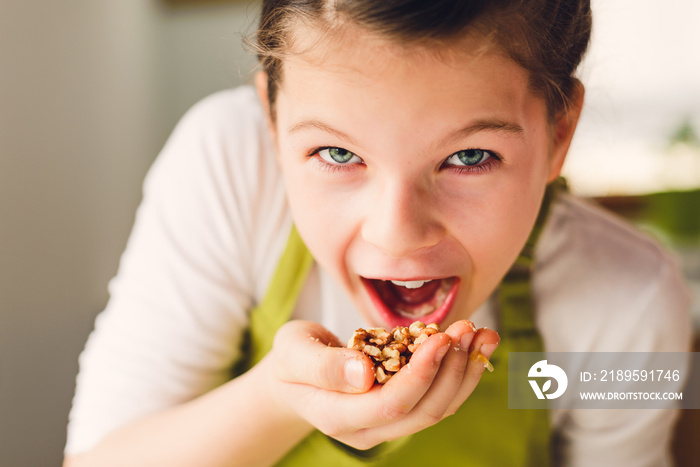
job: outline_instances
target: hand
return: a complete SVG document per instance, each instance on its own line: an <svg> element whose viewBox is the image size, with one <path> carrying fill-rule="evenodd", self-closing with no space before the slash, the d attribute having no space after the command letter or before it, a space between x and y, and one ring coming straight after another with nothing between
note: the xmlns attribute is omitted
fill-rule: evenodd
<svg viewBox="0 0 700 467"><path fill-rule="evenodd" d="M433 335L419 346L408 364L383 385L375 385L372 361L360 351L345 348L334 335L317 323L301 321L290 321L277 332L272 350L262 363L269 366L268 388L279 406L290 410L325 434L358 449L368 449L382 442L399 438L422 430L455 413L475 388L484 370L483 363L469 358L470 352L479 351L489 359L501 339L495 331L484 329L476 330L471 322L456 321L443 332Z"/></svg>

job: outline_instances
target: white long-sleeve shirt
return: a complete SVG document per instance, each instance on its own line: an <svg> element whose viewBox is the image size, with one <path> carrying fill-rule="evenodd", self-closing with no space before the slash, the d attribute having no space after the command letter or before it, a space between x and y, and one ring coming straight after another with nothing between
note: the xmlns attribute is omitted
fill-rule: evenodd
<svg viewBox="0 0 700 467"><path fill-rule="evenodd" d="M247 87L217 93L196 105L180 122L149 173L144 185L144 198L118 272L110 284L110 301L102 312L80 358L80 371L69 424L66 454L88 450L111 431L128 422L158 410L188 401L227 381L232 364L239 358L242 332L248 325L248 310L263 297L287 239L292 222L261 106L253 90ZM554 205L537 247L533 284L537 325L549 352L647 351L648 352L688 351L691 331L688 298L676 263L651 240L602 210L566 193ZM566 465L666 466L668 444L676 414L673 410L551 410L553 428L559 431ZM346 294L322 271L314 265L296 308L295 317L319 321L344 340L357 328L364 325ZM470 318L479 326L498 328L493 312L486 303Z"/></svg>

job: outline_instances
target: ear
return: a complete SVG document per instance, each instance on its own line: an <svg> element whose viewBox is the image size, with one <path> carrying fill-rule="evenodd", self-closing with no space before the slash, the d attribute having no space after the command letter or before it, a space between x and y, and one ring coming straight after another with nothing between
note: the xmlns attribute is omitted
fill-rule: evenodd
<svg viewBox="0 0 700 467"><path fill-rule="evenodd" d="M262 104L264 109L268 128L274 140L276 140L275 133L275 127L269 100L268 89L268 77L267 73L263 71L258 71L255 76L255 85L259 100Z"/></svg>
<svg viewBox="0 0 700 467"><path fill-rule="evenodd" d="M576 80L574 86L573 94L568 107L565 111L557 117L552 129L552 150L550 156L550 169L548 177L548 182L552 182L559 176L567 154L582 110L585 92L584 87L580 81Z"/></svg>

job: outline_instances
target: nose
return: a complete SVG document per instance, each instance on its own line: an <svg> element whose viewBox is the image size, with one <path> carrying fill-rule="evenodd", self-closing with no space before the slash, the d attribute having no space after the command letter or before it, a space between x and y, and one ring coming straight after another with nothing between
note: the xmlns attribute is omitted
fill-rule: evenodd
<svg viewBox="0 0 700 467"><path fill-rule="evenodd" d="M439 221L435 204L429 190L418 185L395 181L384 185L369 201L367 212L361 230L363 240L372 245L390 257L405 257L438 244L443 237L445 230Z"/></svg>

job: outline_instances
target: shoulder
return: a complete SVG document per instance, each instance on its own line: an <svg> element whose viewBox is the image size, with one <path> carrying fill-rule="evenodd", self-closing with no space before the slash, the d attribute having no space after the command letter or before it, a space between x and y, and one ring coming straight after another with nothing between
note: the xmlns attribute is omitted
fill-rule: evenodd
<svg viewBox="0 0 700 467"><path fill-rule="evenodd" d="M162 166L178 169L188 175L192 175L191 171L198 168L218 169L217 174L233 170L232 164L252 166L260 159L269 157L273 150L268 134L263 109L253 89L245 86L218 92L203 99L189 109L177 124L155 163L153 172L166 171Z"/></svg>
<svg viewBox="0 0 700 467"><path fill-rule="evenodd" d="M227 263L241 264L248 268L247 276L256 298L264 290L267 278L285 241L285 235L291 226L281 174L275 161L275 150L262 105L254 89L248 85L216 92L193 105L179 121L152 167L144 184L144 199L158 206L170 206L171 217L176 217L183 231L202 231L201 237L214 237L227 248L220 250L220 256L229 258ZM203 245L212 245L211 240L202 240Z"/></svg>
<svg viewBox="0 0 700 467"><path fill-rule="evenodd" d="M223 164L217 169L232 170L231 164L245 165L249 169L262 159L269 159L273 152L263 109L255 91L249 85L218 92L203 99L192 106L179 121L165 145L156 164L164 159L180 161L183 165L194 164Z"/></svg>
<svg viewBox="0 0 700 467"><path fill-rule="evenodd" d="M263 109L254 89L248 85L235 88L219 91L204 98L192 106L184 116L180 124L198 127L203 127L218 123L225 124L235 122L251 125L259 125L264 119Z"/></svg>
<svg viewBox="0 0 700 467"><path fill-rule="evenodd" d="M542 240L538 247L538 266L543 268L560 261L562 257L577 257L576 265L604 268L601 272L619 270L645 278L655 273L659 264L670 260L669 256L655 240L644 234L626 221L600 207L592 202L567 193L562 193L555 203L542 236ZM583 272L588 268L578 268L574 271ZM590 278L595 279L596 275Z"/></svg>
<svg viewBox="0 0 700 467"><path fill-rule="evenodd" d="M626 222L589 201L564 193L554 205L537 250L534 285L535 299L538 303L538 321L548 348L553 351L665 351L683 350L683 343L689 339L689 297L676 259L654 240Z"/></svg>

